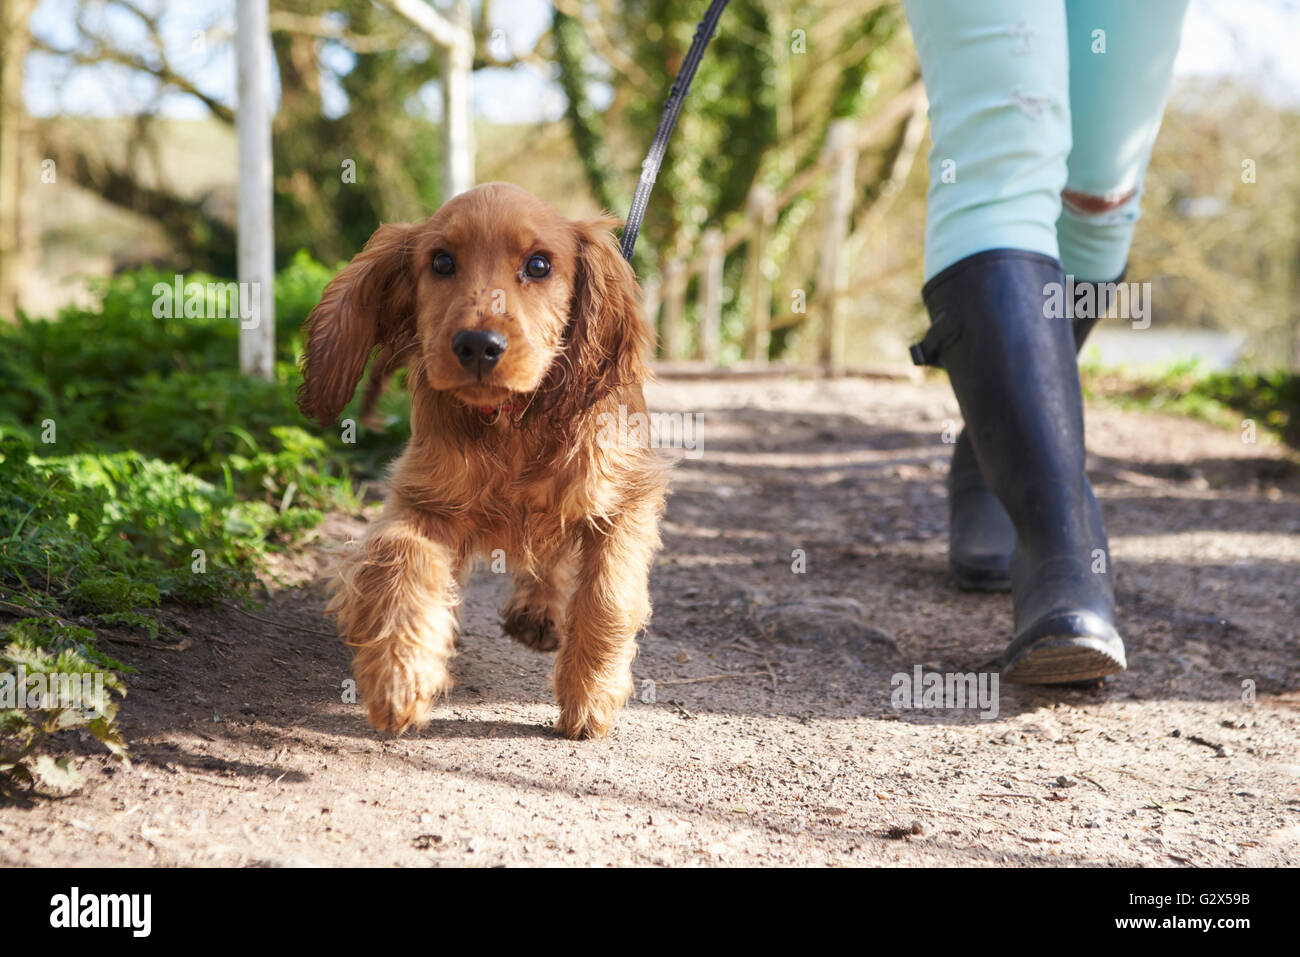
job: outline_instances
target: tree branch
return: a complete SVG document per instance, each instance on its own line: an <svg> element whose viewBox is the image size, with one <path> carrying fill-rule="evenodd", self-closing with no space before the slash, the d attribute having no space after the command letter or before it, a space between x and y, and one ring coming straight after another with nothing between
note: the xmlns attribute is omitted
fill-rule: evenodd
<svg viewBox="0 0 1300 957"><path fill-rule="evenodd" d="M446 50L473 44L473 37L469 36L424 0L381 0L382 3L403 17L419 29L439 47Z"/></svg>
<svg viewBox="0 0 1300 957"><path fill-rule="evenodd" d="M362 54L389 52L401 48L405 38L400 36L366 36L346 30L326 18L301 14L280 10L269 12L268 22L271 31L314 37L323 40L332 40L342 43L355 52Z"/></svg>
<svg viewBox="0 0 1300 957"><path fill-rule="evenodd" d="M152 67L140 58L105 48L96 54L83 54L75 51L59 50L39 41L34 46L43 51L70 57L77 64L86 65L107 62L117 63L153 76L162 83L176 91L193 96L204 104L216 118L229 125L234 125L234 112L231 108L198 89L194 84L165 67Z"/></svg>

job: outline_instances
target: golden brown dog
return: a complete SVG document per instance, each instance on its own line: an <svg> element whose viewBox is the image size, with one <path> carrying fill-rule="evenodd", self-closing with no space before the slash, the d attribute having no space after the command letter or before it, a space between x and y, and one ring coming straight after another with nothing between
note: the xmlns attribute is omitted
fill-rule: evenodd
<svg viewBox="0 0 1300 957"><path fill-rule="evenodd" d="M391 470L391 489L380 518L340 565L329 607L354 654L353 667L372 725L395 733L428 722L435 700L453 685L448 669L457 633L458 594L475 556L503 549L516 589L504 612L504 632L538 651L558 650L553 673L561 733L575 739L608 733L631 691L635 637L649 617L648 579L665 495L665 469L642 433L609 441L610 416L645 412L646 351L654 338L641 313L638 287L611 234L615 218L570 221L522 188L494 182L458 195L423 224L383 224L351 263L331 281L306 323L307 343L299 405L304 413L328 425L350 400L372 351L380 347L378 376L408 364L412 438Z"/></svg>

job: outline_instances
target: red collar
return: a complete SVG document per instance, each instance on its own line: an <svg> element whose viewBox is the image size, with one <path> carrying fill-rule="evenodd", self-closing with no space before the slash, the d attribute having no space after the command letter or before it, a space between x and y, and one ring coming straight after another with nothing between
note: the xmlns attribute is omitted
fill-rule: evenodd
<svg viewBox="0 0 1300 957"><path fill-rule="evenodd" d="M517 403L497 406L481 406L475 407L480 414L487 416L494 416L501 412L505 412L508 415L513 415L522 411L526 406Z"/></svg>

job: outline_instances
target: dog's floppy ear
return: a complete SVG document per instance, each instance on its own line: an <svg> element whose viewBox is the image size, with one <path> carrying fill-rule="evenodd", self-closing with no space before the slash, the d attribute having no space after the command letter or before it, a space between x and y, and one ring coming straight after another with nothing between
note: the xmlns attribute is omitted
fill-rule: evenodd
<svg viewBox="0 0 1300 957"><path fill-rule="evenodd" d="M306 344L303 366L304 380L298 392L298 406L305 415L325 425L332 423L351 399L373 348L382 342L395 352L403 351L414 337L415 282L411 264L413 226L402 224L384 224L377 229L360 253L327 285L321 299L304 324Z"/></svg>
<svg viewBox="0 0 1300 957"><path fill-rule="evenodd" d="M569 321L563 355L556 360L541 390L544 400L541 406L556 416L576 416L621 386L645 380L647 373L647 352L654 340L654 334L644 319L639 290L632 268L622 256L611 230L622 223L612 216L572 223L577 233L578 249Z"/></svg>

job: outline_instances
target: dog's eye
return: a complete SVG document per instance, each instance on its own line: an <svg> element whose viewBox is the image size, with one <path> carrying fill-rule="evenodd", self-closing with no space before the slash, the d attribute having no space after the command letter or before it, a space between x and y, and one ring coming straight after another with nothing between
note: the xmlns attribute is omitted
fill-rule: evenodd
<svg viewBox="0 0 1300 957"><path fill-rule="evenodd" d="M525 273L529 278L538 279L544 278L550 274L551 270L551 264L548 258L541 254L535 254L529 257L525 266Z"/></svg>
<svg viewBox="0 0 1300 957"><path fill-rule="evenodd" d="M452 276L455 272L455 263L453 258L449 253L442 252L434 255L432 265L434 273L440 276Z"/></svg>

